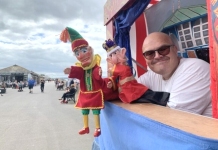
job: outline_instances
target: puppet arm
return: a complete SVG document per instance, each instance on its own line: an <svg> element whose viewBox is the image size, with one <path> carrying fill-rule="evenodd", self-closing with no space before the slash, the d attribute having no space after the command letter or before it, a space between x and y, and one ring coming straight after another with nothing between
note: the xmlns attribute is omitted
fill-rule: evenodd
<svg viewBox="0 0 218 150"><path fill-rule="evenodd" d="M65 69L64 70L65 75L66 74L70 74L71 70L71 68L67 68Z"/></svg>
<svg viewBox="0 0 218 150"><path fill-rule="evenodd" d="M82 67L75 66L71 66L70 72L68 77L71 78L75 78L79 79L83 77L84 73L84 69L83 71Z"/></svg>
<svg viewBox="0 0 218 150"><path fill-rule="evenodd" d="M112 83L112 87L114 91L117 90L118 86L117 88L117 84L116 77L114 76L113 76L109 77L108 87L109 86L111 86L110 83L111 85Z"/></svg>

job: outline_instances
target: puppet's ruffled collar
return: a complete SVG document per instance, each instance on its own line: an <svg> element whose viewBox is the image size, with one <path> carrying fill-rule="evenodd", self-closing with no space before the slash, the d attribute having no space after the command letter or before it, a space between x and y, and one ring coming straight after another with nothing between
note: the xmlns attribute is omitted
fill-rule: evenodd
<svg viewBox="0 0 218 150"><path fill-rule="evenodd" d="M98 54L95 54L91 63L89 66L85 67L82 66L81 62L77 62L75 65L83 68L83 70L87 70L92 68L97 64L99 66L100 66L101 58Z"/></svg>

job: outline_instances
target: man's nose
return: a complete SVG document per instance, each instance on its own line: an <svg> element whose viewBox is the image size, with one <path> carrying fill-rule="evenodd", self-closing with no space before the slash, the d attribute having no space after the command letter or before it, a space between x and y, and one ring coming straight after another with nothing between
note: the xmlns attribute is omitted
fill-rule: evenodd
<svg viewBox="0 0 218 150"><path fill-rule="evenodd" d="M159 58L163 56L159 54L158 51L155 51L155 52L154 56L155 54L154 58Z"/></svg>

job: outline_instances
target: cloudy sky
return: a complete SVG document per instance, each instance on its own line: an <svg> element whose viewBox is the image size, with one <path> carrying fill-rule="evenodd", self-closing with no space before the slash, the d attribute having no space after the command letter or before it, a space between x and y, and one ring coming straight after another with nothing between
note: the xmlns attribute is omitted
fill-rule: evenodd
<svg viewBox="0 0 218 150"><path fill-rule="evenodd" d="M16 2L13 0L0 0L0 43L0 69L2 69L16 64L39 74L44 74L54 78L59 77L67 77L63 73L64 69L72 65L76 62L76 59L72 52L70 43L63 43L59 40L59 36L62 30L67 26L71 27L78 31L89 43L94 49L96 54L100 54L102 58L101 67L106 69L106 54L102 48L102 44L106 37L106 28L103 23L104 9L105 0L17 0ZM103 69L103 75L106 76L106 71Z"/></svg>

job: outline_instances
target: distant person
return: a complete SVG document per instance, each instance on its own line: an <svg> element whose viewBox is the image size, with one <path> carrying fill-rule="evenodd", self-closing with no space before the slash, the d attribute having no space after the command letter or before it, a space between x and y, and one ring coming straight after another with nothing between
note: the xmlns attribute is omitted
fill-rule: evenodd
<svg viewBox="0 0 218 150"><path fill-rule="evenodd" d="M58 79L55 79L55 87L57 87L59 83Z"/></svg>
<svg viewBox="0 0 218 150"><path fill-rule="evenodd" d="M33 87L35 82L32 78L28 80L28 86L30 91L28 92L31 93L33 92Z"/></svg>
<svg viewBox="0 0 218 150"><path fill-rule="evenodd" d="M58 90L63 90L64 88L64 81L62 81L58 84L57 89Z"/></svg>
<svg viewBox="0 0 218 150"><path fill-rule="evenodd" d="M44 87L45 81L43 80L41 80L40 86L41 92L44 92Z"/></svg>
<svg viewBox="0 0 218 150"><path fill-rule="evenodd" d="M23 89L23 85L21 80L19 83L18 81L18 92L22 92L23 91L22 87Z"/></svg>
<svg viewBox="0 0 218 150"><path fill-rule="evenodd" d="M70 81L70 85L74 84L74 80L73 79Z"/></svg>
<svg viewBox="0 0 218 150"><path fill-rule="evenodd" d="M61 103L68 103L66 99L66 97L70 95L74 95L76 93L76 89L74 88L74 84L71 84L70 88L67 88L65 93L62 95L61 99L58 100L62 100Z"/></svg>
<svg viewBox="0 0 218 150"><path fill-rule="evenodd" d="M17 87L17 82L15 80L12 84L12 89L16 89Z"/></svg>

